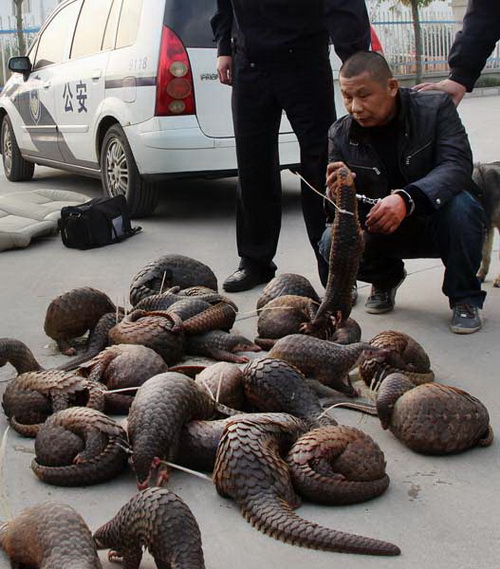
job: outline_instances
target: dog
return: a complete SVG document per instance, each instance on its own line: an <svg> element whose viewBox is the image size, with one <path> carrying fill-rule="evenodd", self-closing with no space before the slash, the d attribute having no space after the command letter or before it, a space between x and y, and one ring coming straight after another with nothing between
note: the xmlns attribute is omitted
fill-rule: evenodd
<svg viewBox="0 0 500 569"><path fill-rule="evenodd" d="M490 163L475 163L473 171L473 180L479 188L482 194L481 201L485 212L487 224L487 231L483 247L481 264L477 274L478 277L483 283L489 270L494 236L495 228L500 232L500 162L494 162ZM493 282L493 287L500 287L500 273Z"/></svg>

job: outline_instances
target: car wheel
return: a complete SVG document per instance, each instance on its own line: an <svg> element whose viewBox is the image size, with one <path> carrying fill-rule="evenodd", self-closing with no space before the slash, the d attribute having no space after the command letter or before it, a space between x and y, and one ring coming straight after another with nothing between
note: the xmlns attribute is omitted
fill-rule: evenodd
<svg viewBox="0 0 500 569"><path fill-rule="evenodd" d="M100 158L101 175L102 183L105 193L110 196L125 195L131 217L146 217L153 214L158 201L158 193L154 184L146 182L139 174L132 152L123 129L115 124L108 129L104 138Z"/></svg>
<svg viewBox="0 0 500 569"><path fill-rule="evenodd" d="M9 117L6 114L1 125L0 139L3 163L5 175L8 180L15 182L31 180L34 172L34 163L28 161L23 158L19 149Z"/></svg>

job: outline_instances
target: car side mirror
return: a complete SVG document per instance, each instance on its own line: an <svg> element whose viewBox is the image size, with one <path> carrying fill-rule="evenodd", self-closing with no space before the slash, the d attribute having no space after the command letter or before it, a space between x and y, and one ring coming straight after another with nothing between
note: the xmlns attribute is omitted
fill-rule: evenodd
<svg viewBox="0 0 500 569"><path fill-rule="evenodd" d="M11 57L8 63L8 67L11 71L15 72L22 73L26 79L30 72L31 72L32 66L30 59L26 56L20 56L16 57Z"/></svg>

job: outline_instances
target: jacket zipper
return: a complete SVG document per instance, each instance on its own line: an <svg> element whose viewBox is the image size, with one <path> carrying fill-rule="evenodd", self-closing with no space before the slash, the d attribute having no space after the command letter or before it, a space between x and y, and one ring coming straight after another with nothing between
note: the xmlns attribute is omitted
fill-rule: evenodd
<svg viewBox="0 0 500 569"><path fill-rule="evenodd" d="M381 175L381 170L376 167L363 166L354 164L350 164L351 169L353 168L357 168L361 169L374 171L377 176Z"/></svg>
<svg viewBox="0 0 500 569"><path fill-rule="evenodd" d="M418 149L414 152L413 153L406 156L405 161L406 166L409 166L410 162L411 159L416 155L431 145L431 142L429 142L425 144L425 145Z"/></svg>

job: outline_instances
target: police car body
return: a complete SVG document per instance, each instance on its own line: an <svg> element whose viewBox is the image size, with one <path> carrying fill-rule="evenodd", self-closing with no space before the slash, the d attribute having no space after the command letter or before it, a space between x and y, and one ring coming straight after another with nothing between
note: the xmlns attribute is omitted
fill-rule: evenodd
<svg viewBox="0 0 500 569"><path fill-rule="evenodd" d="M219 83L216 71L216 50L209 22L214 10L214 0L65 0L56 8L40 31L25 57L12 58L8 66L14 72L0 96L0 148L7 178L14 182L33 178L35 163L101 178L104 191L107 195L125 194L133 217L153 214L158 198L159 181L178 177L235 175L236 171L235 143L231 115L231 89ZM281 124L279 144L281 165L285 168L299 162L298 143L285 114Z"/></svg>

